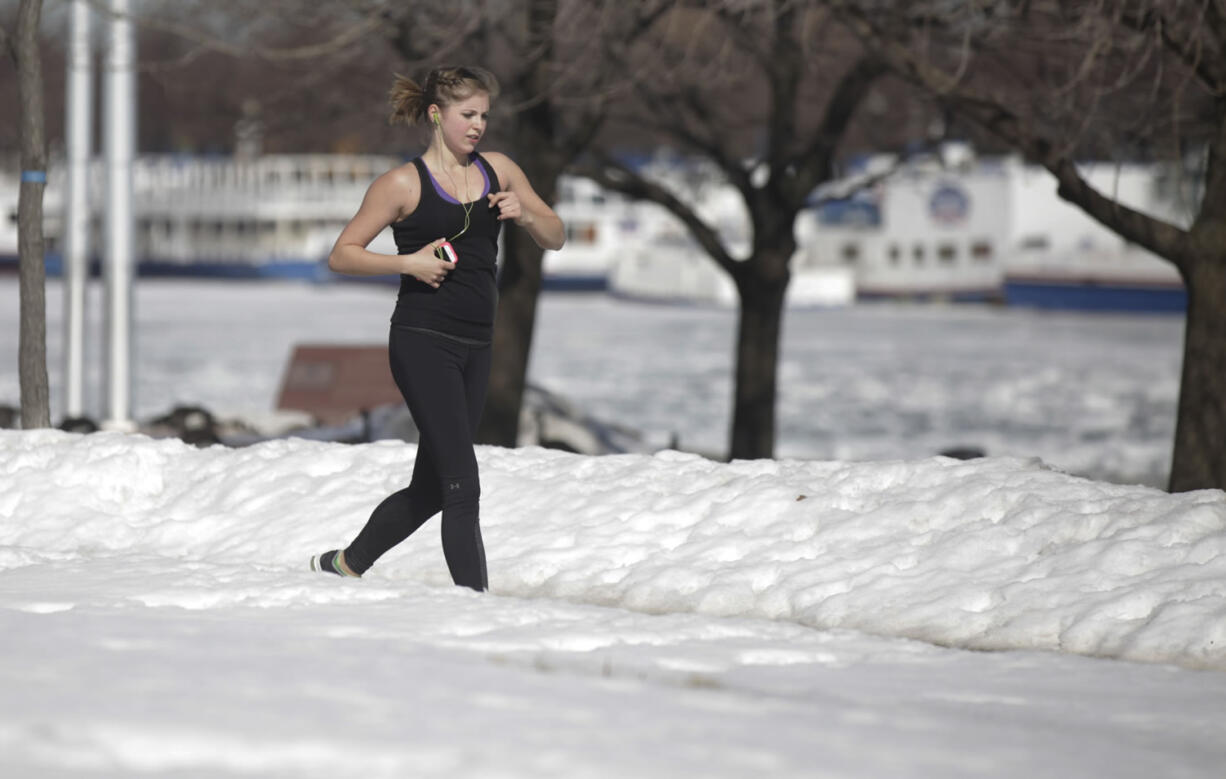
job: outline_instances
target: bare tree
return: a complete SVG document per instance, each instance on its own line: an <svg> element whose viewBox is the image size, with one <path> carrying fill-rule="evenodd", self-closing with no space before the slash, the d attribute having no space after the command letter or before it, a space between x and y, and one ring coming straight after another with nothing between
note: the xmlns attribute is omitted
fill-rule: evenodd
<svg viewBox="0 0 1226 779"><path fill-rule="evenodd" d="M1170 489L1226 488L1226 5L1219 0L1088 0L1068 2L1002 0L976 3L922 2L835 2L830 3L894 71L928 91L934 99L1004 140L1056 176L1060 196L1127 240L1171 262L1182 276L1188 295L1183 365ZM1104 151L1133 158L1185 160L1198 148L1208 150L1188 224L1176 224L1129 207L1091 185L1076 167L1078 159Z"/></svg>
<svg viewBox="0 0 1226 779"><path fill-rule="evenodd" d="M796 248L793 226L815 187L836 177L836 156L859 107L885 70L875 57L861 53L822 11L788 0L754 0L750 2L697 3L679 6L639 41L613 40L606 53L634 77L633 97L638 109L618 117L621 128L646 130L671 139L680 149L712 162L741 197L751 225L752 239L749 257L735 257L718 230L672 191L619 162L608 148L594 149L594 163L582 171L610 189L660 204L683 222L699 245L734 282L740 300L730 458L767 458L773 456L776 431L777 373L785 295L791 277L790 262ZM821 47L811 44L814 36L824 38Z"/></svg>
<svg viewBox="0 0 1226 779"><path fill-rule="evenodd" d="M43 216L43 197L46 181L46 147L44 130L43 82L39 44L39 30L42 7L42 0L21 0L13 40L0 29L0 41L8 51L18 75L21 151L21 177L18 211L20 298L19 371L22 428L33 429L50 425L48 376L46 366L46 333Z"/></svg>
<svg viewBox="0 0 1226 779"><path fill-rule="evenodd" d="M587 144L600 125L610 81L618 79L585 41L598 30L616 25L619 34L633 36L635 26L646 26L668 3L622 4L609 0L526 0L509 4L492 0L463 0L447 5L415 0L391 4L378 0L214 0L147 6L133 19L144 35L154 39L139 70L153 83L141 87L142 100L162 100L156 115L179 117L187 109L199 123L187 134L176 124L163 123L153 137L142 127L145 140L193 137L211 147L226 141L244 95L258 94L262 103L281 98L289 111L266 111L267 139L290 136L300 144L327 118L334 129L342 125L358 147L402 145L404 139L371 132L386 114L382 100L394 69L417 73L437 64L454 64L462 57L494 69L504 84L490 138L507 147L544 199L553 201L561 172ZM490 396L479 440L515 446L540 286L542 251L520 230L509 230L505 244ZM310 94L309 121L295 108L296 94ZM103 0L88 0L100 15L112 14ZM209 90L219 80L243 89Z"/></svg>
<svg viewBox="0 0 1226 779"><path fill-rule="evenodd" d="M491 133L508 144L515 159L546 203L555 201L559 177L587 146L603 123L608 97L623 77L599 58L599 50L588 43L595 36L635 37L665 11L665 2L623 4L610 0L527 0L518 3L484 2L438 11L406 4L396 10L396 46L406 61L423 65L448 62L463 52L472 52L501 78L502 93L494 109L498 116ZM542 250L520 229L505 233L488 400L477 439L483 443L515 447L542 278Z"/></svg>

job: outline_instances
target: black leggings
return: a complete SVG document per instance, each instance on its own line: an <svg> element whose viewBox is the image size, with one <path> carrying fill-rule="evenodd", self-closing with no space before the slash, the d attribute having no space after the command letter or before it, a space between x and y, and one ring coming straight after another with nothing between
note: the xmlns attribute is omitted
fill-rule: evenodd
<svg viewBox="0 0 1226 779"><path fill-rule="evenodd" d="M473 440L484 402L490 367L490 346L471 346L447 337L393 326L389 339L390 364L394 380L403 395L421 435L410 485L386 498L374 510L368 522L345 552L345 563L358 574L364 573L379 557L413 533L430 518L442 510L442 547L454 583L481 591L487 588L487 570L479 523L480 486Z"/></svg>

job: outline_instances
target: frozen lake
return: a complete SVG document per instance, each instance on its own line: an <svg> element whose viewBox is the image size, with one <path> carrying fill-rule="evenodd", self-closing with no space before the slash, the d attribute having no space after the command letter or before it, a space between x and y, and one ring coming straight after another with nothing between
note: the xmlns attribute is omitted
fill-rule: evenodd
<svg viewBox="0 0 1226 779"><path fill-rule="evenodd" d="M1169 469L1182 347L1183 317L1065 313L971 306L879 304L830 309L791 310L786 317L780 376L777 456L793 458L875 460L926 456L953 446L978 446L993 455L1036 456L1062 469L1104 480L1161 486ZM203 404L221 414L264 414L273 407L290 349L297 342L384 343L395 291L383 286L157 281L141 283L136 299L138 368L134 402L140 418L162 413L179 403ZM592 295L545 295L541 302L529 379L574 400L595 416L659 435L676 434L682 447L721 456L727 449L736 312L714 308L659 306ZM17 284L14 278L0 279L0 403L17 404ZM54 416L60 417L62 289L55 280L48 285L48 341ZM102 288L96 284L90 295L91 392L100 386Z"/></svg>

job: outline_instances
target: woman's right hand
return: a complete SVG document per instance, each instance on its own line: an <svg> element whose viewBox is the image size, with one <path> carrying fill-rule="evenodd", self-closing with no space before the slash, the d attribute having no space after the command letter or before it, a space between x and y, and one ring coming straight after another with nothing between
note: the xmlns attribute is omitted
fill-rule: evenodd
<svg viewBox="0 0 1226 779"><path fill-rule="evenodd" d="M438 289L448 273L456 267L455 263L438 259L433 251L444 242L445 238L440 238L428 244L418 251L404 256L404 274L409 275L434 288Z"/></svg>

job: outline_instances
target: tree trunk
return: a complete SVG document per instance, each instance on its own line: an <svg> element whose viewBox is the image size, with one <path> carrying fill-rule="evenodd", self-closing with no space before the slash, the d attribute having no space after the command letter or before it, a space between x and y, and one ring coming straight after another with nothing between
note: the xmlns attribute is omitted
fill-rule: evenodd
<svg viewBox="0 0 1226 779"><path fill-rule="evenodd" d="M21 120L20 124L22 173L18 209L20 297L19 372L22 427L28 429L50 426L48 374L46 363L45 269L44 265L43 200L46 178L46 151L44 130L43 82L38 38L42 0L21 0L15 38Z"/></svg>
<svg viewBox="0 0 1226 779"><path fill-rule="evenodd" d="M491 369L487 401L477 435L477 442L514 448L518 442L519 421L534 330L537 301L542 281L542 251L526 232L512 226L505 236L503 266L501 271L499 303L495 323Z"/></svg>
<svg viewBox="0 0 1226 779"><path fill-rule="evenodd" d="M537 302L541 287L543 251L522 228L508 223L504 237L504 254L499 283L499 305L496 315L487 403L475 438L479 443L510 447L517 446L520 416L534 331ZM553 203L560 173L565 162L557 150L554 107L547 97L551 74L553 25L557 14L556 0L533 0L516 19L524 27L511 37L521 38L537 58L506 85L502 100L528 106L516 115L507 136L515 139L515 159L536 192L547 203Z"/></svg>
<svg viewBox="0 0 1226 779"><path fill-rule="evenodd" d="M1183 364L1172 468L1168 489L1173 492L1222 487L1226 484L1226 264L1218 254L1200 258L1192 263L1186 283L1188 298Z"/></svg>
<svg viewBox="0 0 1226 779"><path fill-rule="evenodd" d="M770 257L756 256L741 266L735 280L741 301L737 340L733 413L729 459L773 458L776 428L777 375L785 295L790 276L786 265L792 252L773 249Z"/></svg>
<svg viewBox="0 0 1226 779"><path fill-rule="evenodd" d="M525 230L509 223L505 226L503 263L499 283L499 303L496 316L490 379L486 405L476 439L479 443L510 447L518 445L519 421L535 324L537 302L542 283L542 250ZM548 105L540 105L518 116L515 136L520 140L515 158L539 196L549 204L554 201L562 163L555 158L552 110Z"/></svg>

